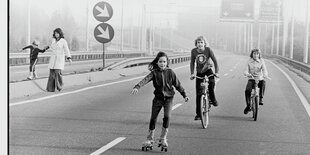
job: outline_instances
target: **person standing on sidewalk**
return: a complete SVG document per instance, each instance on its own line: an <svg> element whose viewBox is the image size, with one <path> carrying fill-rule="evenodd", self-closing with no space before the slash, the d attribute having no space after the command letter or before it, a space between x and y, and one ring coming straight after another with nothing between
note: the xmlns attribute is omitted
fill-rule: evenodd
<svg viewBox="0 0 310 155"><path fill-rule="evenodd" d="M29 80L31 80L35 78L38 78L37 74L35 70L35 67L37 63L38 54L40 53L44 53L49 47L47 46L43 49L42 50L38 48L38 47L40 43L39 41L35 40L34 40L31 45L29 45L23 48L22 48L21 52L22 51L29 48L30 50L30 59L29 74L27 78Z"/></svg>
<svg viewBox="0 0 310 155"><path fill-rule="evenodd" d="M71 57L70 51L68 47L67 41L64 39L64 35L63 31L59 28L56 28L53 32L53 38L52 43L50 46L51 51L52 49L51 55L49 60L49 64L48 66L50 71L49 72L49 76L46 90L49 92L55 92L55 88L59 91L61 91L63 87L63 84L62 75L61 71L64 70L65 63L65 59L67 59L71 65L72 62Z"/></svg>

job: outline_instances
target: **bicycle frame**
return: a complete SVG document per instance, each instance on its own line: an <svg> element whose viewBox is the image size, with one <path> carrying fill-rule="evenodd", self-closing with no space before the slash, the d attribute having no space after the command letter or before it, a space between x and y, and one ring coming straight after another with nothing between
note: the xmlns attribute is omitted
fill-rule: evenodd
<svg viewBox="0 0 310 155"><path fill-rule="evenodd" d="M259 88L258 86L259 80L255 79L254 87L251 92L250 102L251 102L250 104L252 112L253 112L253 116L255 122L256 121L258 116L258 112L259 96Z"/></svg>
<svg viewBox="0 0 310 155"><path fill-rule="evenodd" d="M206 129L209 123L209 114L211 107L209 93L208 87L208 83L209 77L214 76L214 74L212 74L207 77L200 77L196 76L196 78L201 79L203 79L203 81L200 85L204 87L204 91L200 99L200 104L201 120L202 126L205 130Z"/></svg>

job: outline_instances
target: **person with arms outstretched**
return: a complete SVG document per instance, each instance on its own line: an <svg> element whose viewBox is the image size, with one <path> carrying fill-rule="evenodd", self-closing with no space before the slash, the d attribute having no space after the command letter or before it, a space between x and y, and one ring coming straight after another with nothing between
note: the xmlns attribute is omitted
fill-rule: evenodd
<svg viewBox="0 0 310 155"><path fill-rule="evenodd" d="M149 67L150 73L137 84L133 88L131 93L136 94L140 88L148 83L148 82L153 81L153 85L155 89L154 92L155 97L152 102L152 109L148 132L147 139L142 145L142 149L152 147L154 140L155 127L158 115L162 107L164 108L164 112L163 123L162 129L159 141L159 145L167 150L168 145L167 140L167 136L170 120L173 103L173 99L175 92L173 87L175 87L178 92L182 95L186 102L189 100L184 89L181 84L173 70L169 68L169 60L167 55L163 52L159 52L154 60L150 63Z"/></svg>
<svg viewBox="0 0 310 155"><path fill-rule="evenodd" d="M40 43L38 40L34 40L31 45L27 46L23 48L22 49L21 51L25 50L29 48L30 50L30 59L29 74L27 78L27 79L31 80L35 78L38 78L38 75L35 69L35 67L37 63L38 55L40 53L44 53L48 48L49 50L49 46L47 46L43 49L38 48L38 47Z"/></svg>

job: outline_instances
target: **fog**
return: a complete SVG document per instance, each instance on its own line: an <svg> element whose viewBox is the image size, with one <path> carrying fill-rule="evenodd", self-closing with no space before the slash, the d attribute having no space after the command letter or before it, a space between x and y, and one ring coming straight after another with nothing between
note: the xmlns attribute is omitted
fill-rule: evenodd
<svg viewBox="0 0 310 155"><path fill-rule="evenodd" d="M273 48L263 44L271 41L271 32L274 26L278 26L276 21L259 21L261 3L269 4L267 0L253 0L253 18L249 20L240 19L227 19L223 18L223 11L222 7L224 2L230 2L228 0L140 0L105 0L113 7L113 16L106 22L114 28L114 37L108 45L110 49L119 49L147 51L150 45L155 50L165 49L186 51L194 47L193 41L196 37L201 35L205 36L213 48L229 49L237 51L244 50L243 40L247 39L251 39L251 48L259 45L267 51ZM50 44L53 30L58 27L63 29L67 40L72 51L94 51L102 49L102 44L96 41L94 34L94 28L101 23L94 18L93 11L95 5L101 1L95 0L26 0L22 1L16 0L9 0L9 37L10 41L9 52L18 52L20 48L28 44L34 39L40 40L42 46ZM303 31L302 27L306 26L306 4L307 0L284 0L281 12L281 20L279 29L281 38L289 36L289 27L294 16L295 27L302 29L295 29L296 33L295 35ZM246 37L242 33L252 31L252 37ZM235 2L239 0L229 0ZM278 0L268 0L271 2ZM261 34L258 34L260 29ZM258 42L258 35L260 38Z"/></svg>

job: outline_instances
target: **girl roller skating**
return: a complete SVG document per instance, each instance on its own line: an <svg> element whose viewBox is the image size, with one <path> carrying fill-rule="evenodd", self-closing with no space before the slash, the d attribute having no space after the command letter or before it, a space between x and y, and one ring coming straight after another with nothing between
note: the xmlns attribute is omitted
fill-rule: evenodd
<svg viewBox="0 0 310 155"><path fill-rule="evenodd" d="M189 99L186 95L185 91L173 70L169 68L169 60L167 55L163 52L159 52L156 57L149 65L149 69L151 72L138 83L134 87L131 93L136 94L140 88L148 83L148 82L153 81L153 85L155 89L154 92L154 98L152 102L152 109L148 132L147 139L142 145L142 151L150 149L151 151L155 141L154 139L155 127L158 115L162 107L164 108L164 113L163 124L158 146L162 148L161 151L167 151L168 145L167 140L167 136L169 124L172 108L173 99L175 92L173 86L178 90L185 100L186 103Z"/></svg>

